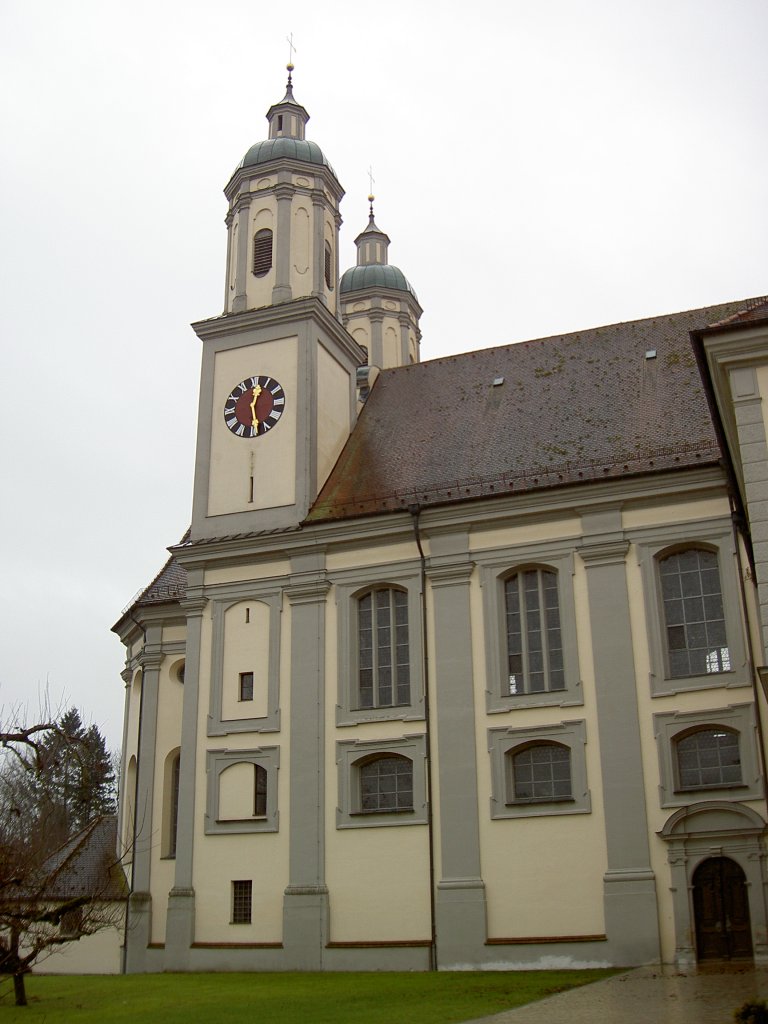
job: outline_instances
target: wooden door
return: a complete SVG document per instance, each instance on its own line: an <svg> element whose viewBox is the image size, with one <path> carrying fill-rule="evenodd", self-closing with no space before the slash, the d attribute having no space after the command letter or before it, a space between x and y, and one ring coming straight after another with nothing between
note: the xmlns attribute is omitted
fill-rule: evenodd
<svg viewBox="0 0 768 1024"><path fill-rule="evenodd" d="M731 859L722 857L705 860L696 870L693 877L693 890L697 953L698 960L751 958L753 954L747 888L744 873L738 864Z"/></svg>

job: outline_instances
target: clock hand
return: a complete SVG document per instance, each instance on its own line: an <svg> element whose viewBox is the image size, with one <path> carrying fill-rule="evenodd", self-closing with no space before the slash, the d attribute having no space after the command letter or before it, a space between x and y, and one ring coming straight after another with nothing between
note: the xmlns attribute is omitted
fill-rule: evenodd
<svg viewBox="0 0 768 1024"><path fill-rule="evenodd" d="M255 431L258 431L259 422L256 416L256 406L258 398L261 393L262 389L261 385L256 385L253 389L253 393L252 400L250 404L250 408L252 416L252 425Z"/></svg>

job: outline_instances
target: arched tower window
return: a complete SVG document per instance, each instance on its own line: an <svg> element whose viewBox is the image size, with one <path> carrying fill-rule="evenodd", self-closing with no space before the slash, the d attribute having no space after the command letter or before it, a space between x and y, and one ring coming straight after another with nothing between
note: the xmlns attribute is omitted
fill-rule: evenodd
<svg viewBox="0 0 768 1024"><path fill-rule="evenodd" d="M262 277L266 275L272 267L273 255L273 232L269 229L262 229L255 234L253 244L253 274L258 277Z"/></svg>
<svg viewBox="0 0 768 1024"><path fill-rule="evenodd" d="M330 244L326 241L325 243L324 258L324 273L326 286L329 290L333 290L332 277L332 252Z"/></svg>

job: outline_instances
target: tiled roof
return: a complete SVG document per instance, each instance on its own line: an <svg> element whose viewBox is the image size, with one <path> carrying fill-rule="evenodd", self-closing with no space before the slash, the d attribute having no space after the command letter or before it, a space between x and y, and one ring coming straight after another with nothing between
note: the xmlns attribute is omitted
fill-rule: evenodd
<svg viewBox="0 0 768 1024"><path fill-rule="evenodd" d="M510 345L383 371L373 388L356 427L308 517L317 521L402 509L412 503L443 504L489 494L510 493L718 462L719 450L690 341L690 333L743 311L748 303L741 301Z"/></svg>
<svg viewBox="0 0 768 1024"><path fill-rule="evenodd" d="M124 874L117 856L117 818L110 815L94 820L50 857L43 866L44 875L53 878L45 894L47 898L64 900L86 895L95 895L102 899L108 900L125 898L128 890Z"/></svg>
<svg viewBox="0 0 768 1024"><path fill-rule="evenodd" d="M719 322L709 325L710 328L721 328L733 325L735 326L743 324L756 323L768 319L768 296L747 300L743 308Z"/></svg>

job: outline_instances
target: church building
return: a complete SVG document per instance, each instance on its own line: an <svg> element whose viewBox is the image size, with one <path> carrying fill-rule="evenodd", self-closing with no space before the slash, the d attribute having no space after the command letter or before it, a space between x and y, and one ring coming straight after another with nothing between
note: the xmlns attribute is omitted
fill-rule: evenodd
<svg viewBox="0 0 768 1024"><path fill-rule="evenodd" d="M290 72L286 95L267 112L268 137L250 146L229 183L224 313L192 325L203 346L192 524L158 575L113 626L126 648L120 834L131 886L124 956L125 971L525 969L738 959L768 962L765 731L768 662L768 298L745 300L422 362L419 300L407 277L389 262L389 239L371 214L357 238L357 265L340 273L341 184L319 145L305 137L309 113L294 98Z"/></svg>

